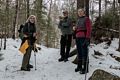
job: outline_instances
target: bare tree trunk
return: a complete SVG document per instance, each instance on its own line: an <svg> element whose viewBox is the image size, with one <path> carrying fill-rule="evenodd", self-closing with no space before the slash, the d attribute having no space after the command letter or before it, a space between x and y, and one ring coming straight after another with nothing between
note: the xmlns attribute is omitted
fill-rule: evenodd
<svg viewBox="0 0 120 80"><path fill-rule="evenodd" d="M9 0L6 0L6 11L5 12L6 16L5 21L5 25L4 23L5 28L4 31L5 29L4 33L5 31L4 36L4 51L6 48L6 42L7 34L7 30L9 19L8 21L9 11Z"/></svg>
<svg viewBox="0 0 120 80"><path fill-rule="evenodd" d="M0 20L0 25L1 23L0 28L0 32L1 30L0 35L0 41L1 39L0 44L0 52L2 48L2 37L3 33L2 35L3 31L2 22Z"/></svg>
<svg viewBox="0 0 120 80"><path fill-rule="evenodd" d="M107 11L107 0L105 0L105 15Z"/></svg>
<svg viewBox="0 0 120 80"><path fill-rule="evenodd" d="M2 49L2 42L3 34L3 30L2 30L0 38L1 38L0 50Z"/></svg>
<svg viewBox="0 0 120 80"><path fill-rule="evenodd" d="M0 50L1 52L2 44L2 37L0 35L0 41L1 39L0 44Z"/></svg>
<svg viewBox="0 0 120 80"><path fill-rule="evenodd" d="M47 31L47 41L46 44L47 42L46 46L49 47L49 33L50 29L49 31L50 23L50 18L52 6L52 2L53 4L52 0L51 0L50 5L48 16L48 23L46 24L48 24L47 28L48 26Z"/></svg>
<svg viewBox="0 0 120 80"><path fill-rule="evenodd" d="M37 32L38 34L37 39L37 43L41 44L42 37L41 33L42 34L41 32L42 28L42 23L41 25L42 19L42 12L43 0L36 0L35 2L36 8L35 6L36 10L37 20L38 24L37 22ZM39 28L38 26L39 24Z"/></svg>
<svg viewBox="0 0 120 80"><path fill-rule="evenodd" d="M85 0L77 0L77 9L82 8L84 8L85 4L84 6L85 3Z"/></svg>
<svg viewBox="0 0 120 80"><path fill-rule="evenodd" d="M12 38L15 39L15 35L16 27L17 20L18 10L18 0L16 0L15 12L13 24L13 34Z"/></svg>
<svg viewBox="0 0 120 80"><path fill-rule="evenodd" d="M86 16L90 17L89 16L89 0L85 0L86 12Z"/></svg>
<svg viewBox="0 0 120 80"><path fill-rule="evenodd" d="M93 19L94 9L93 0L91 6L92 6L91 17L92 22L94 18Z"/></svg>
<svg viewBox="0 0 120 80"><path fill-rule="evenodd" d="M115 7L116 7L115 4L115 0L113 0L113 5L112 16L113 14L112 24L113 30L115 26L115 20L114 22L115 18L115 10L116 12Z"/></svg>
<svg viewBox="0 0 120 80"><path fill-rule="evenodd" d="M119 44L118 51L120 51L120 0L118 0L119 6Z"/></svg>
<svg viewBox="0 0 120 80"><path fill-rule="evenodd" d="M115 4L115 0L113 0L113 15L115 15L115 11L116 5Z"/></svg>
<svg viewBox="0 0 120 80"><path fill-rule="evenodd" d="M99 25L100 27L101 19L101 0L99 0Z"/></svg>
<svg viewBox="0 0 120 80"><path fill-rule="evenodd" d="M27 19L29 17L30 13L30 12L29 5L30 7L29 2L30 0L27 0Z"/></svg>

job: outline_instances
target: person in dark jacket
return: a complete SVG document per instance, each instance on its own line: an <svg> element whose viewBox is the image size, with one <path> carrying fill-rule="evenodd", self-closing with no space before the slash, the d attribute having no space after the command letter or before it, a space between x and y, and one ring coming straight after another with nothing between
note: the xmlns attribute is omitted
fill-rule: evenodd
<svg viewBox="0 0 120 80"><path fill-rule="evenodd" d="M62 61L66 61L64 62L68 61L69 54L71 45L72 37L72 31L71 20L68 16L68 11L63 11L63 17L60 17L60 21L58 27L61 31L62 35L61 34L60 47L60 52L61 58L57 61L61 62Z"/></svg>
<svg viewBox="0 0 120 80"><path fill-rule="evenodd" d="M76 38L76 44L78 52L78 64L76 70L75 68L75 72L81 71L79 72L82 74L84 74L88 72L88 65L89 61L88 52L88 47L90 43L91 29L91 22L89 18L87 16L86 18L85 11L83 9L79 9L78 12L78 18L77 23L75 27L73 27L74 32L75 30Z"/></svg>
<svg viewBox="0 0 120 80"><path fill-rule="evenodd" d="M24 40L28 40L29 47L27 49L25 54L24 54L22 63L21 70L26 71L30 71L30 68L34 68L32 67L34 66L29 63L31 55L32 49L34 48L34 44L36 39L36 27L35 23L36 21L36 17L33 15L31 15L26 22L23 28L23 31L24 37L23 37L21 45L26 41Z"/></svg>

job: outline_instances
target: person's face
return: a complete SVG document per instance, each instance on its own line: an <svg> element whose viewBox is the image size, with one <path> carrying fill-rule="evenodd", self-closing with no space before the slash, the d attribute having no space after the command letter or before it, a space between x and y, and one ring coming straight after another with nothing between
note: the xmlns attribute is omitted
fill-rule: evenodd
<svg viewBox="0 0 120 80"><path fill-rule="evenodd" d="M63 16L66 17L68 16L68 13L63 13Z"/></svg>
<svg viewBox="0 0 120 80"><path fill-rule="evenodd" d="M80 16L80 17L85 15L85 12L82 10L78 10L78 16Z"/></svg>
<svg viewBox="0 0 120 80"><path fill-rule="evenodd" d="M33 17L31 17L30 20L31 23L35 23L35 18Z"/></svg>

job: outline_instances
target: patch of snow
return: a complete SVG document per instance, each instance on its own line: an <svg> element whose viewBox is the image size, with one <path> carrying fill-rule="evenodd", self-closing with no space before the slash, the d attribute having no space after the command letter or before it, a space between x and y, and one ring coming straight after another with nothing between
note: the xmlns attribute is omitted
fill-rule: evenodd
<svg viewBox="0 0 120 80"><path fill-rule="evenodd" d="M84 80L85 75L82 75L78 73L75 73L74 69L76 68L76 65L72 63L76 56L71 57L68 62L58 62L59 57L60 59L59 49L49 48L46 47L41 45L36 45L42 48L41 49L41 50L36 53L37 65L37 69L36 71L33 67L30 72L18 71L20 69L22 61L23 56L18 50L20 46L21 40L18 39L18 40L7 39L7 49L0 52L0 53L4 54L1 56L5 58L1 61L0 62L0 80ZM103 43L96 45L94 44L93 43L91 47L90 45L89 52L90 65L89 70L90 68L88 75L87 73L87 78L89 78L96 69L101 69L116 75L120 76L120 71L109 67L113 66L111 67L116 67L120 68L120 62L117 61L108 54L113 54L117 56L120 56L120 52L116 51L116 50L118 46L118 39L114 39L112 42L112 43L108 49L104 49L105 43L104 41ZM102 56L96 56L99 58L97 59L93 57L94 53L94 50L101 52L104 55ZM34 52L32 52L32 54L30 62L31 64L35 65L34 58Z"/></svg>

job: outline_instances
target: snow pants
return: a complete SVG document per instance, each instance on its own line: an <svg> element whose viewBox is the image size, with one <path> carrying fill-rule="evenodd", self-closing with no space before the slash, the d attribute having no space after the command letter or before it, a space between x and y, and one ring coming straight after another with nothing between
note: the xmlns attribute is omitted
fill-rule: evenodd
<svg viewBox="0 0 120 80"><path fill-rule="evenodd" d="M27 68L27 67L29 64L30 59L32 50L33 49L33 45L30 45L30 42L29 45L28 50L27 48L25 55L24 53L22 64L22 68Z"/></svg>
<svg viewBox="0 0 120 80"><path fill-rule="evenodd" d="M85 71L87 67L88 68L89 61L88 52L88 45L85 44L84 41L85 43L85 38L76 38L76 43L78 54L77 52L78 60L78 65L79 67L84 69ZM83 46L83 44L84 44L84 45Z"/></svg>
<svg viewBox="0 0 120 80"><path fill-rule="evenodd" d="M72 38L72 34L68 34L70 35L61 35L61 39L60 43L61 45L60 50L60 54L62 58L67 59L69 56L69 54L71 46Z"/></svg>

